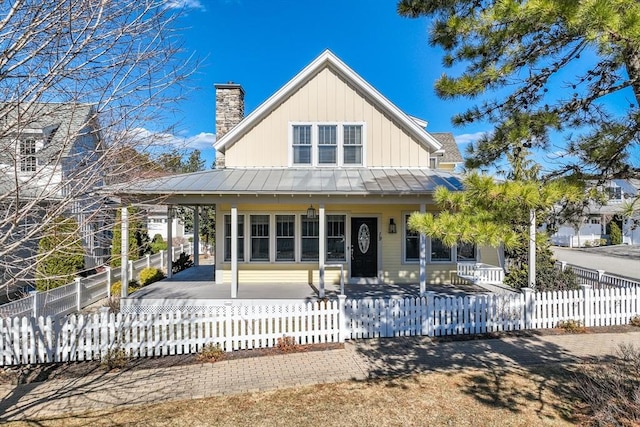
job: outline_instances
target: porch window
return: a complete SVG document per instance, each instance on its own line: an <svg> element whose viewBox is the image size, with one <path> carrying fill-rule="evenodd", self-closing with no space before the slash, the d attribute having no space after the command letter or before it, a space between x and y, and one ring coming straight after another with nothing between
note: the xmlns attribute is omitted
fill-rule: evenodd
<svg viewBox="0 0 640 427"><path fill-rule="evenodd" d="M269 215L250 215L251 227L251 261L269 261Z"/></svg>
<svg viewBox="0 0 640 427"><path fill-rule="evenodd" d="M337 160L337 125L320 125L318 128L318 163L320 164L335 165Z"/></svg>
<svg viewBox="0 0 640 427"><path fill-rule="evenodd" d="M295 261L295 215L276 215L276 261Z"/></svg>
<svg viewBox="0 0 640 427"><path fill-rule="evenodd" d="M319 258L319 222L318 218L310 219L305 216L301 217L301 245L302 249L301 254L301 261L317 261Z"/></svg>
<svg viewBox="0 0 640 427"><path fill-rule="evenodd" d="M457 245L457 262L472 261L476 261L476 245L471 243L465 243L459 242Z"/></svg>
<svg viewBox="0 0 640 427"><path fill-rule="evenodd" d="M311 125L295 125L293 128L293 163L297 165L311 165L312 161L311 156L312 152L311 131Z"/></svg>
<svg viewBox="0 0 640 427"><path fill-rule="evenodd" d="M451 254L451 248L445 245L440 239L432 238L431 241L431 261L440 262L451 262L452 259Z"/></svg>
<svg viewBox="0 0 640 427"><path fill-rule="evenodd" d="M345 252L345 225L346 221L344 215L327 215L327 252L326 257L327 261L346 261Z"/></svg>
<svg viewBox="0 0 640 427"><path fill-rule="evenodd" d="M224 215L224 233L225 237L224 254L224 261L231 261L231 215ZM238 215L238 261L244 261L244 215Z"/></svg>
<svg viewBox="0 0 640 427"><path fill-rule="evenodd" d="M20 172L35 172L37 163L36 158L36 141L33 139L29 139L20 142Z"/></svg>
<svg viewBox="0 0 640 427"><path fill-rule="evenodd" d="M404 229L405 231L405 262L415 262L419 261L420 257L420 233L415 231L410 230L408 227L408 221L410 216L408 213L405 217Z"/></svg>
<svg viewBox="0 0 640 427"><path fill-rule="evenodd" d="M351 165L362 165L362 125L343 125L343 163Z"/></svg>

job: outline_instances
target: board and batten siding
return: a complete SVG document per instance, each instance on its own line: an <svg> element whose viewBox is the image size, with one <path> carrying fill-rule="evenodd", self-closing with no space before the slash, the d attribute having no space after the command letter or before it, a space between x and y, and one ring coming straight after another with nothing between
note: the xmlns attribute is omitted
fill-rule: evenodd
<svg viewBox="0 0 640 427"><path fill-rule="evenodd" d="M325 68L251 129L235 144L227 148L225 155L226 167L285 167L289 165L289 124L293 122L324 123L365 123L365 150L367 167L429 167L429 152L379 109L329 68Z"/></svg>

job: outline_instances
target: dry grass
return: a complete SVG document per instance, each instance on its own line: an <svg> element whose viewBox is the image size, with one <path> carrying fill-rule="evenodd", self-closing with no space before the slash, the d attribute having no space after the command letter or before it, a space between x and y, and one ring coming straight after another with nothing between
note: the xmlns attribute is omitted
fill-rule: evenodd
<svg viewBox="0 0 640 427"><path fill-rule="evenodd" d="M567 385L572 375L558 368L536 370L472 370L456 373L429 373L402 378L317 385L272 391L115 409L61 418L8 424L14 426L30 425L47 426L89 426L123 425L140 426L169 425L202 426L237 426L241 425L262 426L338 426L347 425L370 426L555 426L573 425L571 395Z"/></svg>

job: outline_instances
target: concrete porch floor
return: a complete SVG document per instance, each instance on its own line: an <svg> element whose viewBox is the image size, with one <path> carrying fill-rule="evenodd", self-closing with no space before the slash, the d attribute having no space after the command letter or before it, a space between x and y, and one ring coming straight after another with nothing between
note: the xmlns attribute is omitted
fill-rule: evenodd
<svg viewBox="0 0 640 427"><path fill-rule="evenodd" d="M229 284L216 284L214 279L215 275L214 265L201 265L196 267L192 267L174 275L171 279L165 279L147 286L129 296L130 299L231 299L231 289ZM304 283L240 283L238 287L238 299L279 299L315 300L318 296L318 290L312 285ZM419 284L345 284L345 294L351 298L388 298L392 296L405 297L419 297ZM439 294L461 296L476 294L485 294L491 292L485 288L469 284L449 285L437 285L427 284L427 291L433 291ZM335 299L340 292L340 286L335 284L327 284L325 289L327 297Z"/></svg>

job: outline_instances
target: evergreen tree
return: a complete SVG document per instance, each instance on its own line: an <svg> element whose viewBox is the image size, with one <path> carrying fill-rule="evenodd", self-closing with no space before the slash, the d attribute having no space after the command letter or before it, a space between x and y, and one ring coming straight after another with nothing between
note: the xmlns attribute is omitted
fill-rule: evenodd
<svg viewBox="0 0 640 427"><path fill-rule="evenodd" d="M146 228L141 220L139 210L129 206L128 211L129 224L128 222L128 237L129 247L128 260L136 260L143 256L151 251L150 240ZM122 229L121 210L118 209L116 213L116 222L113 231L111 258L110 263L111 267L116 267L121 265L121 256L122 252L121 247Z"/></svg>
<svg viewBox="0 0 640 427"><path fill-rule="evenodd" d="M455 71L444 75L435 83L436 92L443 100L457 97L482 98L474 105L454 118L454 123L460 125L484 121L494 123L495 130L470 147L466 163L468 168L495 164L523 143L545 151L553 150L550 134L560 132L568 139L564 157L555 174L594 175L625 177L640 173L637 156L632 156L631 151L638 148L640 136L640 3L636 0L595 0L583 1L547 0L400 0L397 11L403 16L414 17L426 16L431 20L430 43L445 50L444 66ZM606 107L606 102L616 95L615 110Z"/></svg>
<svg viewBox="0 0 640 427"><path fill-rule="evenodd" d="M60 216L53 220L46 235L39 240L38 249L38 259L36 267L36 289L41 292L71 283L84 266L84 253L81 239L78 233L79 226L75 219Z"/></svg>

